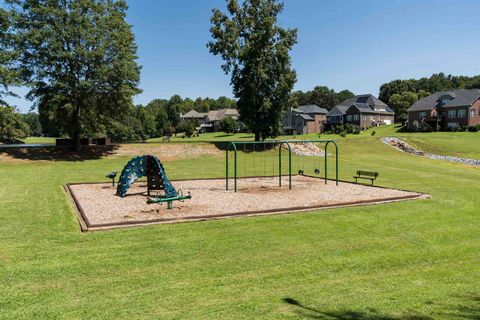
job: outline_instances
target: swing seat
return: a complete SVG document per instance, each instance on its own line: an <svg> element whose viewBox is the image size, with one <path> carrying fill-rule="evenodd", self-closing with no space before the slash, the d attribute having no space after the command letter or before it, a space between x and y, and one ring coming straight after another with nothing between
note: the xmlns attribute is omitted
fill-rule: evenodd
<svg viewBox="0 0 480 320"><path fill-rule="evenodd" d="M316 174L320 174L320 169L316 168L315 167L314 173Z"/></svg>

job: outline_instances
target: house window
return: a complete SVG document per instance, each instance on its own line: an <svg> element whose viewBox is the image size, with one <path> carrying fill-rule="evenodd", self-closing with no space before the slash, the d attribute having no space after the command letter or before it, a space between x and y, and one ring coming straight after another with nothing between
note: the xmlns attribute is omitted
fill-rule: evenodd
<svg viewBox="0 0 480 320"><path fill-rule="evenodd" d="M448 118L456 118L456 112L457 114L456 110L448 110Z"/></svg>
<svg viewBox="0 0 480 320"><path fill-rule="evenodd" d="M470 112L470 117L475 117L476 111L475 113L475 109L471 109Z"/></svg>
<svg viewBox="0 0 480 320"><path fill-rule="evenodd" d="M354 121L359 121L359 115L354 115L353 117Z"/></svg>
<svg viewBox="0 0 480 320"><path fill-rule="evenodd" d="M347 115L347 121L352 121L352 115Z"/></svg>
<svg viewBox="0 0 480 320"><path fill-rule="evenodd" d="M367 115L362 115L362 120L367 120Z"/></svg>
<svg viewBox="0 0 480 320"><path fill-rule="evenodd" d="M420 112L419 113L419 119L427 118L426 117L427 113L424 111Z"/></svg>
<svg viewBox="0 0 480 320"><path fill-rule="evenodd" d="M465 118L467 115L467 110L465 109L459 109L458 112L457 116L459 117L457 118Z"/></svg>

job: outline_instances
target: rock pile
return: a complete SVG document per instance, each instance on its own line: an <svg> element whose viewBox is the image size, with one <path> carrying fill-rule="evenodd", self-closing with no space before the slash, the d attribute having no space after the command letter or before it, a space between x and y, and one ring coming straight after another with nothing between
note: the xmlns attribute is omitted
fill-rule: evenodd
<svg viewBox="0 0 480 320"><path fill-rule="evenodd" d="M480 159L475 159L463 158L451 156L447 156L435 154L427 153L413 147L406 142L398 138L394 137L386 137L381 139L384 143L392 146L401 151L408 153L433 159L438 160L442 160L470 165L480 166Z"/></svg>
<svg viewBox="0 0 480 320"><path fill-rule="evenodd" d="M310 142L297 142L293 143L290 143L291 150L295 155L302 156L317 156L324 157L325 153L325 152L315 145L314 143ZM283 143L283 148L288 149L287 145Z"/></svg>

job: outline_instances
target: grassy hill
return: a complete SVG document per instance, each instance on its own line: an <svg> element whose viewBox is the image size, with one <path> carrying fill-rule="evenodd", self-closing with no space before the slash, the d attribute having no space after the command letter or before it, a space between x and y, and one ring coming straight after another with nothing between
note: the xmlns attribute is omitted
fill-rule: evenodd
<svg viewBox="0 0 480 320"><path fill-rule="evenodd" d="M131 156L121 153L97 158L47 161L0 161L0 302L2 319L49 319L53 318L138 319L227 319L250 318L277 319L305 318L310 319L476 319L480 317L479 221L480 203L478 199L480 168L404 154L378 141L380 136L395 135L432 151L473 156L480 154L477 133L445 133L419 134L397 133L393 127L382 127L372 137L369 132L344 138L335 136L340 148L341 178L349 180L357 168L380 171L379 185L431 193L431 199L398 203L284 215L122 229L93 233L80 233L73 209L61 185L69 182L106 181L105 174L113 170L120 170ZM168 160L165 164L169 178L224 177L224 158L212 155L188 157L188 147L183 158ZM251 171L254 154L240 155ZM215 136L209 140L228 138Z"/></svg>

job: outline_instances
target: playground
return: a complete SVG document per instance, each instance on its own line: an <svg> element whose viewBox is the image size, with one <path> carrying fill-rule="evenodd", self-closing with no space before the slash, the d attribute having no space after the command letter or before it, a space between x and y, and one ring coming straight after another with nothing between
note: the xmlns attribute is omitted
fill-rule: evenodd
<svg viewBox="0 0 480 320"><path fill-rule="evenodd" d="M373 186L378 173L373 173L373 178L366 176L371 183L363 184L339 180L338 145L332 140L286 141L240 142L229 142L225 150L225 177L221 179L186 179L174 181L169 181L165 168L158 157L151 155L138 156L128 161L118 178L116 171L106 175L112 183L71 183L66 185L66 189L74 202L82 232L156 223L170 223L286 213L385 203L430 197L421 193ZM253 160L248 165L243 161L248 154ZM330 154L330 165L331 177L328 175ZM335 146L329 151L328 145Z"/></svg>
<svg viewBox="0 0 480 320"><path fill-rule="evenodd" d="M172 181L176 187L190 191L193 199L183 202L176 202L170 211L166 205L148 204L145 199L146 183L139 182L129 189L130 194L123 199L115 195L115 189L109 183L87 184L72 184L68 186L76 202L82 222L82 230L92 230L155 223L167 223L193 221L295 212L352 206L383 203L413 199L424 198L428 196L420 193L342 182L337 186L333 181L326 185L322 179L300 175L296 175L291 177L294 188L288 190L288 177L282 176L284 187L278 187L278 179L272 177L268 178L260 177L239 179L239 188L237 193L225 190L225 179L190 180Z"/></svg>

